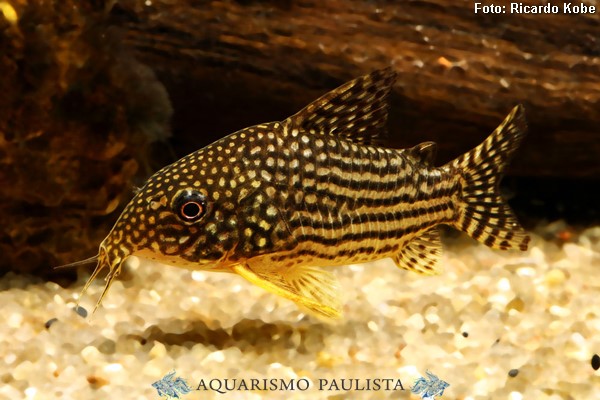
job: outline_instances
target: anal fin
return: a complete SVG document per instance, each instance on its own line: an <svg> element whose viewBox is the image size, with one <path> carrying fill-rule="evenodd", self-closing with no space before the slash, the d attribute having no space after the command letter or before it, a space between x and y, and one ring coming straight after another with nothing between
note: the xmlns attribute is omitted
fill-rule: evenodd
<svg viewBox="0 0 600 400"><path fill-rule="evenodd" d="M256 285L270 292L293 301L302 307L307 309L318 317L326 319L339 319L342 315L340 293L338 280L330 273L319 268L302 266L289 268L285 271L276 273L252 270L248 264L237 264L232 267L234 272Z"/></svg>
<svg viewBox="0 0 600 400"><path fill-rule="evenodd" d="M420 274L431 275L439 274L441 270L439 263L442 251L442 247L438 230L437 228L432 228L421 235L414 238L404 246L394 259L397 267L416 272Z"/></svg>

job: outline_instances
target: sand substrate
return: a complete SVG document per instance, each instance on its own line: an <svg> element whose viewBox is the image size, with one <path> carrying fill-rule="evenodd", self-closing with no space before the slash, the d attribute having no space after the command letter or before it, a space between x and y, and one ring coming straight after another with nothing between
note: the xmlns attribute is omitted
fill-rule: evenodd
<svg viewBox="0 0 600 400"><path fill-rule="evenodd" d="M543 226L535 230L529 252L496 252L463 237L445 239L444 274L428 278L397 269L389 259L364 265L335 268L344 291L345 318L337 324L326 324L302 313L294 304L264 291L233 275L191 271L151 264L132 265L113 286L100 309L91 317L83 318L72 310L90 270L81 270L79 281L69 288L9 274L0 281L0 399L160 399L152 383L174 370L193 390L182 399L376 399L380 398L419 399L419 395L411 394L410 387L427 369L449 384L441 399L600 399L600 370L594 370L590 359L600 351L600 226L572 233L560 222ZM90 312L104 285L99 279L82 300L82 306ZM251 390L252 379L273 378L260 390ZM221 385L222 394L210 389Z"/></svg>

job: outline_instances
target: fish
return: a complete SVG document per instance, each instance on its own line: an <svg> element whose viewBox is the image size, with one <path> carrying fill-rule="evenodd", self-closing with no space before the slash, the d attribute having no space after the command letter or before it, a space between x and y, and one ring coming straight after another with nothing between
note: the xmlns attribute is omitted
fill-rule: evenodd
<svg viewBox="0 0 600 400"><path fill-rule="evenodd" d="M438 226L444 224L459 230L490 248L526 250L530 239L499 192L499 183L505 168L525 136L527 129L523 105L517 105L497 128L479 145L442 166L435 167L436 143L429 141L403 150L379 145L386 132L390 95L397 77L392 68L388 67L357 78L325 94L285 120L260 124L237 131L159 170L138 190L100 246L97 256L69 265L96 262L96 267L81 291L80 300L101 270L107 269L106 283L94 309L98 308L127 258L132 256L186 269L233 273L266 290L296 303L304 311L326 320L342 318L341 288L338 280L328 267L362 263L391 257L397 267L425 275L440 274L442 246Z"/></svg>

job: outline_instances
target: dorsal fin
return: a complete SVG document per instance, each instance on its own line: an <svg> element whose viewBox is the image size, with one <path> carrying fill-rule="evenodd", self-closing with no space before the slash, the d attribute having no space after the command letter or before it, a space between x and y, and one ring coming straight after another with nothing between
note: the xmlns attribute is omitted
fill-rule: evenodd
<svg viewBox="0 0 600 400"><path fill-rule="evenodd" d="M406 150L406 153L413 157L416 160L427 166L433 166L433 165L437 151L437 146L435 142L430 141L419 144L411 148Z"/></svg>
<svg viewBox="0 0 600 400"><path fill-rule="evenodd" d="M317 134L335 134L355 142L366 143L372 143L373 139L385 133L389 103L388 98L396 78L396 74L390 67L378 70L348 82L324 95L284 121L290 128L302 130Z"/></svg>

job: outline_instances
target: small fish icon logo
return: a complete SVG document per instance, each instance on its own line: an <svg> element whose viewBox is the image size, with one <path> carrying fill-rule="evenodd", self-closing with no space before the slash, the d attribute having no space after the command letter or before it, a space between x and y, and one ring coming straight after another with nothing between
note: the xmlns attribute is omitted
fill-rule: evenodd
<svg viewBox="0 0 600 400"><path fill-rule="evenodd" d="M162 397L166 397L167 400L177 399L181 399L183 395L190 393L192 390L184 379L180 377L175 377L176 371L174 370L167 374L162 378L151 385L156 389L159 396Z"/></svg>
<svg viewBox="0 0 600 400"><path fill-rule="evenodd" d="M426 370L426 374L429 379L422 377L418 378L415 382L414 386L411 388L411 392L415 394L419 394L423 400L435 400L435 396L442 396L445 389L450 386L446 381L440 380L437 376L430 372Z"/></svg>

